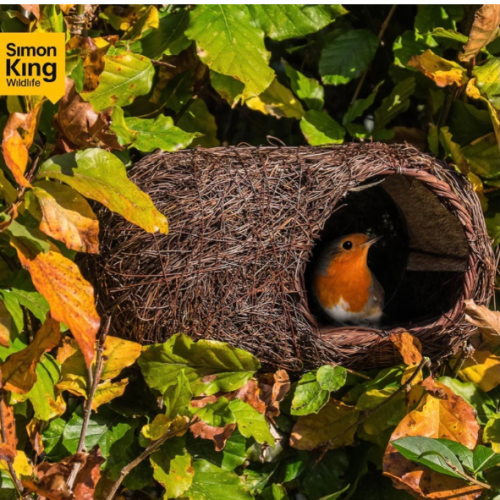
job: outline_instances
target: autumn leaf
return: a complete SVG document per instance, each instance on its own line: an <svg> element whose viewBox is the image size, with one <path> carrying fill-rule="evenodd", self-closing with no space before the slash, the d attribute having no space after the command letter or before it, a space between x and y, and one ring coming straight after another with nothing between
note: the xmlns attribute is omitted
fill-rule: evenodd
<svg viewBox="0 0 500 500"><path fill-rule="evenodd" d="M40 8L38 4L20 4L20 8L21 7L25 10L32 13L35 17L37 19L41 18L40 17Z"/></svg>
<svg viewBox="0 0 500 500"><path fill-rule="evenodd" d="M471 382L478 386L481 390L487 392L500 385L500 345L487 342L482 342L475 350L471 356L465 359L463 364L458 373L458 375L462 380Z"/></svg>
<svg viewBox="0 0 500 500"><path fill-rule="evenodd" d="M422 358L421 351L422 347L420 342L418 339L407 332L401 333L392 333L389 339L399 352L405 364L410 365L421 363Z"/></svg>
<svg viewBox="0 0 500 500"><path fill-rule="evenodd" d="M490 43L498 34L498 29L500 22L500 5L496 4L486 4L477 9L474 15L474 20L471 27L468 40L465 44L459 56L459 61L467 62L477 55L481 49Z"/></svg>
<svg viewBox="0 0 500 500"><path fill-rule="evenodd" d="M44 101L40 101L29 113L25 114L17 112L11 114L4 128L2 147L5 162L12 173L16 181L21 186L29 188L30 184L24 176L27 167L29 156L29 149L32 145L35 133L37 129L41 109ZM23 129L22 136L17 129Z"/></svg>
<svg viewBox="0 0 500 500"><path fill-rule="evenodd" d="M440 87L444 87L451 84L464 85L467 81L466 69L457 63L445 59L435 54L430 50L426 50L423 54L412 57L408 63L408 66L414 67L431 79Z"/></svg>
<svg viewBox="0 0 500 500"><path fill-rule="evenodd" d="M225 448L226 443L236 428L236 423L227 424L222 427L212 426L201 420L199 420L190 426L190 430L194 437L198 437L213 441L214 445L216 451L221 451Z"/></svg>
<svg viewBox="0 0 500 500"><path fill-rule="evenodd" d="M318 413L300 417L294 425L290 439L290 445L295 448L301 450L313 450L321 446L326 446L330 449L338 448L352 444L356 429L356 425L359 415L359 411L354 407L345 404L332 398Z"/></svg>
<svg viewBox="0 0 500 500"><path fill-rule="evenodd" d="M101 376L101 380L108 380L117 377L123 369L134 364L138 357L140 356L142 347L140 344L116 337L112 336L107 336L104 345L103 354L104 362Z"/></svg>
<svg viewBox="0 0 500 500"><path fill-rule="evenodd" d="M92 410L97 411L100 406L108 403L114 399L122 396L128 383L128 378L126 378L116 382L106 381L99 384L96 388L92 402Z"/></svg>
<svg viewBox="0 0 500 500"><path fill-rule="evenodd" d="M5 442L3 442L0 451L3 456L0 456L0 460L7 460L5 461L13 460L17 454L16 450L18 442L16 431L16 425L13 406L6 403L5 398L1 398L0 402L2 415L3 415L3 422L5 425L5 429L1 429L1 422L0 425L0 429L3 436L5 433Z"/></svg>
<svg viewBox="0 0 500 500"><path fill-rule="evenodd" d="M32 387L37 379L35 371L36 366L43 354L57 346L60 340L60 336L59 323L48 316L45 322L37 333L34 340L26 348L11 355L7 359L0 367L2 379L2 384L5 390L11 391L20 394L26 394Z"/></svg>
<svg viewBox="0 0 500 500"><path fill-rule="evenodd" d="M423 384L427 392L423 397L418 407L403 418L391 436L391 441L410 436L420 436L432 438L443 438L458 442L470 449L474 449L478 441L479 428L473 408L459 396L455 395L450 388L428 377ZM471 500L478 497L483 489L468 484L463 480L445 476L407 460L389 443L386 450L383 461L383 473L391 478L395 487L425 498L446 499L453 497Z"/></svg>
<svg viewBox="0 0 500 500"><path fill-rule="evenodd" d="M23 267L29 271L34 285L37 290L49 303L52 317L56 320L65 323L70 329L81 349L88 367L89 367L94 357L94 347L96 335L100 326L100 319L94 306L94 292L92 286L82 276L76 264L65 257L53 248L45 253L41 252L36 254L19 239L15 237L11 239L11 244L15 249Z"/></svg>
<svg viewBox="0 0 500 500"><path fill-rule="evenodd" d="M9 342L12 324L12 319L11 315L7 309L4 301L0 301L0 345L7 347L9 346Z"/></svg>
<svg viewBox="0 0 500 500"><path fill-rule="evenodd" d="M99 249L98 235L99 231L99 223L96 216L88 203L78 192L67 186L49 181L37 181L33 186L33 192L39 203L41 213L40 230L55 239L61 241L70 249L81 252L98 253Z"/></svg>
<svg viewBox="0 0 500 500"><path fill-rule="evenodd" d="M171 421L165 414L158 414L151 423L144 426L141 431L146 438L152 441L156 441L164 437L167 433L171 434L171 437L184 435L187 430L187 426L189 422L188 418L184 416L177 416Z"/></svg>
<svg viewBox="0 0 500 500"><path fill-rule="evenodd" d="M468 322L478 327L483 339L494 344L500 344L500 311L492 311L485 306L475 304L474 300L467 300L464 302L466 307L465 310L466 315L465 318Z"/></svg>

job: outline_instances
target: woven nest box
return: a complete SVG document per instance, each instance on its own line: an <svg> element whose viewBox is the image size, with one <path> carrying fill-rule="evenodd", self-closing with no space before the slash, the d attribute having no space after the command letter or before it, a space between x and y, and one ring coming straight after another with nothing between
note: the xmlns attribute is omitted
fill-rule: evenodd
<svg viewBox="0 0 500 500"><path fill-rule="evenodd" d="M171 228L168 235L149 234L104 209L100 214L102 230L100 257L88 264L87 271L95 284L100 312L111 317L113 332L146 344L163 341L174 333L183 332L195 339L221 340L254 353L264 365L299 370L331 362L360 369L399 363L401 359L388 338L392 332L408 331L420 339L425 354L436 360L452 352L476 330L464 320L464 299L487 305L493 293L494 260L478 198L464 178L432 158L407 145L351 144L327 148L246 147L203 149L150 155L132 167L128 175L150 196L158 209L167 216ZM388 323L379 329L331 324L323 318L309 290L311 263L327 241L355 232L383 235L383 240L369 251L369 265L385 289Z"/></svg>

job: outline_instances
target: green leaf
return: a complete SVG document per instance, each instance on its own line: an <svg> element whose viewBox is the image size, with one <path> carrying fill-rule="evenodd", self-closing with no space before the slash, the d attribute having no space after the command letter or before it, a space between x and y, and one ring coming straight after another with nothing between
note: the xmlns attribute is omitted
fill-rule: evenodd
<svg viewBox="0 0 500 500"><path fill-rule="evenodd" d="M290 80L292 90L301 100L305 102L309 109L320 111L322 110L324 103L324 89L318 81L312 78L308 78L300 72L296 70L290 65L284 61L284 67L287 75Z"/></svg>
<svg viewBox="0 0 500 500"><path fill-rule="evenodd" d="M262 500L290 500L286 490L282 485L278 484L272 484L265 488L262 493Z"/></svg>
<svg viewBox="0 0 500 500"><path fill-rule="evenodd" d="M95 111L101 111L111 106L125 106L129 104L138 96L147 94L151 88L154 72L154 68L149 59L142 55L134 54L130 52L125 52L117 55L105 55L103 59L105 63L104 70L99 76L99 86L93 91L80 94L83 99L91 103Z"/></svg>
<svg viewBox="0 0 500 500"><path fill-rule="evenodd" d="M476 84L482 95L488 98L493 106L498 110L500 110L500 58L496 57L490 57L486 62L486 63L480 66L475 66L472 72L473 75L476 79Z"/></svg>
<svg viewBox="0 0 500 500"><path fill-rule="evenodd" d="M434 29L431 33L432 37L442 38L455 41L461 44L465 44L468 40L467 36L457 32L457 31L450 29L446 29L439 27Z"/></svg>
<svg viewBox="0 0 500 500"><path fill-rule="evenodd" d="M487 443L491 443L496 452L500 451L500 414L498 413L490 419L486 425L483 430L483 442Z"/></svg>
<svg viewBox="0 0 500 500"><path fill-rule="evenodd" d="M6 310L12 319L14 324L14 333L11 328L10 334L10 338L19 334L23 330L24 326L24 314L17 297L9 291L5 290L0 290L0 299L3 299L3 303Z"/></svg>
<svg viewBox="0 0 500 500"><path fill-rule="evenodd" d="M189 22L189 12L185 9L180 9L175 12L167 14L160 18L159 24L158 28L154 29L140 40L141 53L147 57L153 59L161 59L162 54L171 55L177 55L185 49L192 43L184 34Z"/></svg>
<svg viewBox="0 0 500 500"><path fill-rule="evenodd" d="M321 385L317 380L315 372L308 372L298 381L292 401L291 412L292 415L307 415L313 413L317 413L325 406L329 399L330 395L328 390L322 389Z"/></svg>
<svg viewBox="0 0 500 500"><path fill-rule="evenodd" d="M64 412L65 404L55 385L59 382L60 376L60 365L53 357L48 354L44 354L39 362L36 366L36 370L37 379L30 391L23 397L32 403L34 410L34 418L41 420L48 421Z"/></svg>
<svg viewBox="0 0 500 500"><path fill-rule="evenodd" d="M177 498L182 496L191 485L193 480L194 472L192 465L192 458L185 448L185 437L175 437L164 444L155 452L149 457L154 470L154 477L166 490L165 498Z"/></svg>
<svg viewBox="0 0 500 500"><path fill-rule="evenodd" d="M35 32L44 33L60 33L64 32L65 24L63 15L59 6L60 5L48 5L40 6L40 17L36 27Z"/></svg>
<svg viewBox="0 0 500 500"><path fill-rule="evenodd" d="M342 144L345 134L345 129L325 112L310 110L308 110L300 122L300 127L309 144L315 146L333 144Z"/></svg>
<svg viewBox="0 0 500 500"><path fill-rule="evenodd" d="M476 474L483 471L495 466L500 465L500 454L495 452L490 448L478 444L474 451L473 460L474 473Z"/></svg>
<svg viewBox="0 0 500 500"><path fill-rule="evenodd" d="M436 440L446 446L452 453L458 457L463 466L472 471L473 469L473 451L468 448L460 443L449 439L440 438Z"/></svg>
<svg viewBox="0 0 500 500"><path fill-rule="evenodd" d="M456 456L447 446L435 439L419 436L417 437L405 437L391 442L392 445L406 458L420 464L424 465L437 472L456 478L462 478L462 476L446 463L447 461L460 471L463 472L462 465Z"/></svg>
<svg viewBox="0 0 500 500"><path fill-rule="evenodd" d="M270 431L269 425L264 416L247 403L239 399L234 399L229 404L229 408L233 415L238 425L238 429L243 436L248 438L253 437L259 444L267 443L272 446L276 443Z"/></svg>
<svg viewBox="0 0 500 500"><path fill-rule="evenodd" d="M439 381L451 389L456 394L460 396L472 406L476 410L478 420L481 425L486 425L489 420L495 415L496 407L495 403L491 397L471 382L462 382L454 378L448 377L441 377Z"/></svg>
<svg viewBox="0 0 500 500"><path fill-rule="evenodd" d="M200 99L195 99L181 117L178 123L179 127L184 131L194 133L197 137L191 142L191 148L199 145L203 147L215 147L220 145L217 135L217 127L215 117L210 113L204 100Z"/></svg>
<svg viewBox="0 0 500 500"><path fill-rule="evenodd" d="M346 126L357 118L363 115L364 111L371 107L374 101L379 88L384 82L382 81L376 86L372 92L367 98L363 99L359 99L355 101L348 109L343 118L343 125Z"/></svg>
<svg viewBox="0 0 500 500"><path fill-rule="evenodd" d="M53 156L41 165L37 178L47 177L59 180L69 185L86 197L102 203L111 210L118 213L131 222L136 224L148 232L160 231L162 233L168 233L168 224L165 217L157 211L148 195L144 193L127 178L125 166L116 156L109 152L99 149L87 149L79 152Z"/></svg>
<svg viewBox="0 0 500 500"><path fill-rule="evenodd" d="M283 4L279 5L267 4L255 4L247 6L253 19L254 24L263 30L266 36L279 41L296 37L303 37L309 34L317 32L329 24L338 17L349 12L340 5L301 5Z"/></svg>
<svg viewBox="0 0 500 500"><path fill-rule="evenodd" d="M50 248L50 243L46 239L44 234L36 228L28 227L26 225L20 224L17 220L13 220L5 231L5 233L13 237L24 246L28 248L29 253L36 255L37 253L42 252L46 253Z"/></svg>
<svg viewBox="0 0 500 500"><path fill-rule="evenodd" d="M107 458L109 454L111 446L123 437L132 426L118 415L105 406L97 413L92 413L88 426L85 439L85 447L88 451L98 443L102 455ZM63 443L70 453L74 454L77 449L83 423L83 408L79 406L65 426L63 434Z"/></svg>
<svg viewBox="0 0 500 500"><path fill-rule="evenodd" d="M498 178L500 176L500 172L498 168L498 145L494 132L487 135L474 141L470 144L462 148L463 155L467 160L473 173L485 178L490 179Z"/></svg>
<svg viewBox="0 0 500 500"><path fill-rule="evenodd" d="M317 371L316 377L322 390L326 390L330 392L336 391L341 388L345 384L347 376L347 371L341 366L322 365Z"/></svg>
<svg viewBox="0 0 500 500"><path fill-rule="evenodd" d="M394 63L398 66L406 68L409 61L412 57L423 53L430 47L436 47L437 44L434 41L430 36L424 36L420 35L413 30L409 30L404 32L401 36L397 37L393 44Z"/></svg>
<svg viewBox="0 0 500 500"><path fill-rule="evenodd" d="M308 500L316 500L341 490L344 486L343 476L348 466L348 461L347 456L344 450L335 450L327 453L317 464L312 466L308 472L303 476L302 483L303 492L307 495Z"/></svg>
<svg viewBox="0 0 500 500"><path fill-rule="evenodd" d="M301 104L289 89L281 84L276 78L264 92L258 96L250 98L246 101L246 105L255 111L259 111L264 114L268 114L278 118L282 117L300 119L304 114L304 110Z"/></svg>
<svg viewBox="0 0 500 500"><path fill-rule="evenodd" d="M233 500L250 500L253 498L251 494L247 492L241 480L235 473L224 470L204 460L194 460L193 465L195 473L191 487L183 495L190 500L219 500L222 498L227 498Z"/></svg>
<svg viewBox="0 0 500 500"><path fill-rule="evenodd" d="M406 111L410 105L410 96L415 92L415 79L412 76L398 83L393 89L388 97L384 98L381 104L374 113L375 119L375 127L374 132L382 131L386 125L394 119L398 115Z"/></svg>
<svg viewBox="0 0 500 500"><path fill-rule="evenodd" d="M47 457L53 461L58 461L70 454L69 453L62 444L63 434L66 423L65 419L58 418L51 421L48 427L42 433L42 439L45 453L47 454Z"/></svg>
<svg viewBox="0 0 500 500"><path fill-rule="evenodd" d="M163 400L166 408L166 415L171 419L178 415L184 416L185 415L190 415L191 412L190 407L190 402L193 396L192 392L190 388L189 382L182 369L178 374L176 383L167 388L163 396Z"/></svg>
<svg viewBox="0 0 500 500"><path fill-rule="evenodd" d="M225 100L233 107L235 107L241 99L244 88L244 84L236 79L229 76L218 73L216 71L210 70L210 82L212 86L219 94ZM16 192L16 198L17 196L17 190Z"/></svg>
<svg viewBox="0 0 500 500"><path fill-rule="evenodd" d="M243 99L261 94L271 83L274 78L274 72L268 65L270 54L265 48L263 32L252 25L247 5L198 5L190 13L190 19L189 26L185 33L189 39L196 41L199 57L210 69L222 74L233 77L241 81L245 86L243 94Z"/></svg>
<svg viewBox="0 0 500 500"><path fill-rule="evenodd" d="M426 34L431 32L435 29L439 27L447 29L455 29L456 26L454 21L447 12L445 7L438 5L419 5L417 14L414 25L417 32L421 34Z"/></svg>
<svg viewBox="0 0 500 500"><path fill-rule="evenodd" d="M368 66L375 54L378 46L378 40L376 35L366 30L350 30L334 38L327 41L321 53L319 64L319 71L322 76L323 83L334 85L345 84L361 75L361 74Z"/></svg>
<svg viewBox="0 0 500 500"><path fill-rule="evenodd" d="M196 415L205 422L211 426L216 427L224 427L224 426L235 422L235 417L229 407L229 402L225 397L221 397L215 402L206 404L204 407L200 408L196 411Z"/></svg>
<svg viewBox="0 0 500 500"><path fill-rule="evenodd" d="M174 126L173 119L164 115L160 115L154 119L143 119L134 117L124 118L123 109L114 106L112 114L112 124L110 128L117 134L118 140L121 145L127 144L145 152L150 152L158 148L164 151L176 151L184 148L190 144L194 138L200 135L196 133L192 134L185 132L178 127Z"/></svg>
<svg viewBox="0 0 500 500"><path fill-rule="evenodd" d="M209 395L222 391L228 392L236 390L243 386L260 367L260 362L252 354L222 342L207 340L200 340L195 343L188 337L177 333L165 343L145 347L138 362L146 381L150 387L164 393L167 388L176 383L178 374L183 369L195 397L203 393Z"/></svg>

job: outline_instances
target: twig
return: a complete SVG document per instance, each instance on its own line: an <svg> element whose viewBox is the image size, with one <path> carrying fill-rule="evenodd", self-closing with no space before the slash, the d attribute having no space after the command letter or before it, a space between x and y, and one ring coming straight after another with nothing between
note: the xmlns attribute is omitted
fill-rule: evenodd
<svg viewBox="0 0 500 500"><path fill-rule="evenodd" d="M467 343L465 343L462 347L460 354L459 354L453 367L451 377L456 378L459 371L463 365L464 364L467 345Z"/></svg>
<svg viewBox="0 0 500 500"><path fill-rule="evenodd" d="M488 484L482 482L469 475L464 472L460 471L457 467L446 459L446 457L442 457L447 465L451 468L458 474L464 478L467 481L477 485L485 489L490 490L493 488Z"/></svg>
<svg viewBox="0 0 500 500"><path fill-rule="evenodd" d="M426 364L428 363L428 359L422 356L422 360L415 371L407 381L407 382L400 387L387 398L374 408L366 411L362 417L342 431L342 432L322 445L323 450L315 465L317 465L322 459L333 443L349 431L365 421L375 412L389 403L398 396L398 394L410 386Z"/></svg>
<svg viewBox="0 0 500 500"><path fill-rule="evenodd" d="M378 35L378 43L379 45L385 32L394 13L398 5L393 5L390 10L386 18L382 24L380 31ZM357 98L360 92L367 75L369 67L363 73L358 83L357 87L351 100L349 105L352 105Z"/></svg>
<svg viewBox="0 0 500 500"><path fill-rule="evenodd" d="M93 373L91 368L88 370L90 389L88 397L85 406L83 423L77 448L76 453L82 452L84 448L85 438L92 410L92 405L96 389L101 377L103 366L103 355L104 343L110 328L111 318L109 316L105 327L99 339L97 350L95 367ZM67 485L71 492L74 485L75 480L81 466L80 462L75 463L67 481Z"/></svg>
<svg viewBox="0 0 500 500"><path fill-rule="evenodd" d="M7 438L5 421L4 410L4 398L5 394L3 389L0 389L0 417L1 435L1 439L3 444L7 444ZM13 480L18 491L22 494L24 488L15 471L13 465L10 461L6 461L8 466L9 472Z"/></svg>
<svg viewBox="0 0 500 500"><path fill-rule="evenodd" d="M122 482L129 473L133 469L151 454L161 447L161 445L171 437L176 434L182 433L182 432L190 427L194 421L190 421L185 427L178 429L168 430L166 434L156 441L150 444L141 454L122 469L119 476L113 485L106 499L107 500L112 500L117 492Z"/></svg>
<svg viewBox="0 0 500 500"><path fill-rule="evenodd" d="M345 367L343 367L345 371L355 376L363 378L369 381L370 381L373 379L368 376L359 372L353 370ZM341 366L334 363L329 363L332 367Z"/></svg>
<svg viewBox="0 0 500 500"><path fill-rule="evenodd" d="M176 66L164 61L157 60L153 59L150 60L153 65L160 66L164 66L172 68L176 68Z"/></svg>

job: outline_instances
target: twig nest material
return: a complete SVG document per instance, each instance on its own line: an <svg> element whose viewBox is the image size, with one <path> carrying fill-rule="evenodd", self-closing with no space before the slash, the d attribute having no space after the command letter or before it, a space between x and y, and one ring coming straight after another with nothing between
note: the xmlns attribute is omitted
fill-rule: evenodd
<svg viewBox="0 0 500 500"><path fill-rule="evenodd" d="M464 300L472 299L479 304L487 304L493 293L494 259L478 198L464 177L408 145L351 144L327 148L242 147L188 150L175 153L152 154L130 168L130 178L149 194L158 209L167 216L171 227L168 235L148 234L104 208L100 214L102 228L101 253L97 260L87 260L87 273L95 284L101 313L113 316L112 332L146 344L163 341L181 331L196 339L207 338L226 342L254 353L265 365L297 370L332 362L361 369L398 363L400 358L389 339L391 333L407 330L420 339L425 355L438 359L453 351L476 330L464 320ZM427 295L434 291L440 299L427 300L424 318L406 318L382 330L324 324L315 314L305 274L316 244L329 237L324 231L330 226L341 232L335 218L352 193L362 194L375 186L383 188L405 221L408 257L403 270L400 303L415 299L415 291L422 287ZM351 220L362 220L368 209Z"/></svg>

